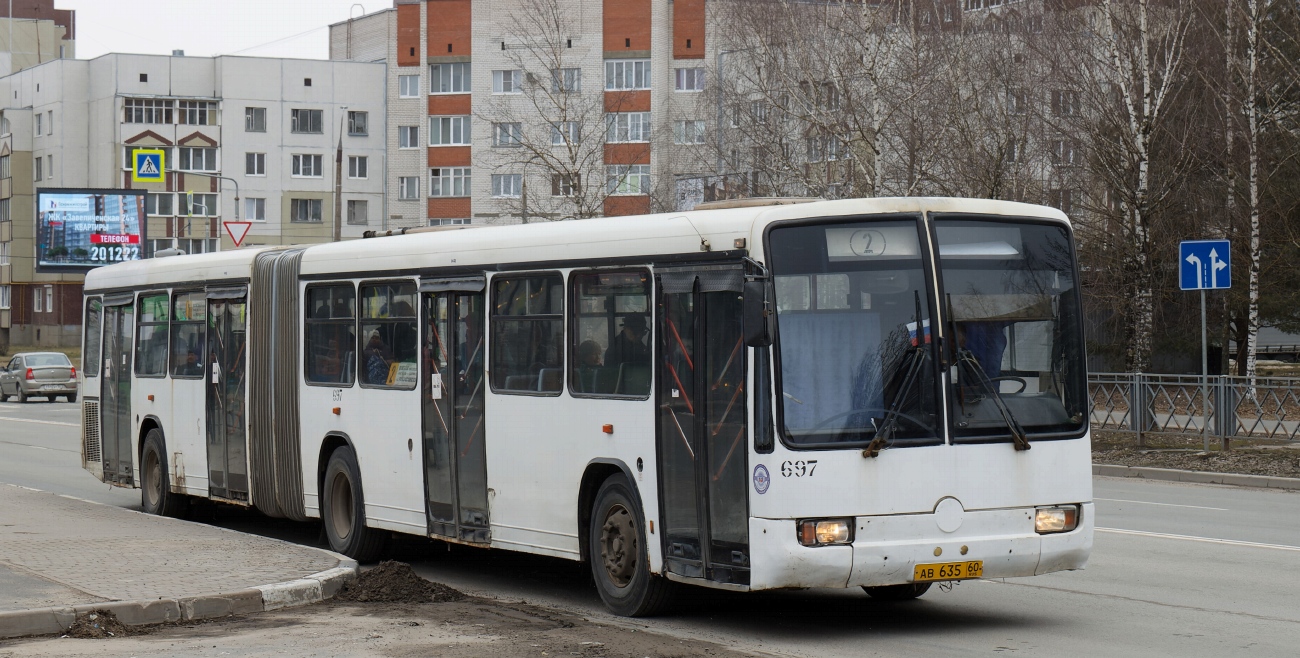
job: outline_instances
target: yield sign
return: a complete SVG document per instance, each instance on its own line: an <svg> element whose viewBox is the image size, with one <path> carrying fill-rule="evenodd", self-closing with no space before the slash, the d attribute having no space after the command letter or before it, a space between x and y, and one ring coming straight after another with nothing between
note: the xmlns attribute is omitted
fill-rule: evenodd
<svg viewBox="0 0 1300 658"><path fill-rule="evenodd" d="M251 227L251 222L243 221L227 221L223 223L225 229L232 239L235 247L240 247L248 232Z"/></svg>

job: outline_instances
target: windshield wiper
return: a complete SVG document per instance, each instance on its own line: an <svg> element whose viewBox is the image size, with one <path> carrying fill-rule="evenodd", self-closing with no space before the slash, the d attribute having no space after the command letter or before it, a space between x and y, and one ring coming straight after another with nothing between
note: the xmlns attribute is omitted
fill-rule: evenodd
<svg viewBox="0 0 1300 658"><path fill-rule="evenodd" d="M963 368L971 375L988 394L988 398L992 401L1010 432L1016 451L1032 449L1025 431L1018 422L1000 394L995 383L988 377L986 372L970 350L964 349L957 340L956 322L952 309L951 295L948 295L948 324L951 332L957 366L960 374ZM956 391L959 404L964 404L960 389Z"/></svg>
<svg viewBox="0 0 1300 658"><path fill-rule="evenodd" d="M928 353L925 347L925 328L922 323L920 298L918 291L914 291L915 311L914 319L917 344L912 350L906 373L901 384L897 390L893 401L884 416L882 424L878 427L875 435L862 452L863 457L874 458L879 455L880 450L888 448L896 432L902 405L919 379Z"/></svg>

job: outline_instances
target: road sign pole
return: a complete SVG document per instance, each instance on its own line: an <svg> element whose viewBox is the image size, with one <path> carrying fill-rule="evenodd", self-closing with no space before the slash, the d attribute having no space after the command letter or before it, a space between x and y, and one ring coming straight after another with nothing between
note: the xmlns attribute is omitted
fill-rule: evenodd
<svg viewBox="0 0 1300 658"><path fill-rule="evenodd" d="M1208 358L1207 335L1206 302L1206 291L1203 287L1200 291L1201 310L1202 368L1202 395L1203 425L1202 429L1203 439L1203 450L1209 452L1209 422L1210 418L1208 392Z"/></svg>

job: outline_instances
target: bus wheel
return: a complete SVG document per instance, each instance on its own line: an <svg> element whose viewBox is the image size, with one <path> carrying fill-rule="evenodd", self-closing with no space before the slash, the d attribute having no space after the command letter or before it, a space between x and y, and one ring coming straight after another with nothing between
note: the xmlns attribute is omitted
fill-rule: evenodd
<svg viewBox="0 0 1300 658"><path fill-rule="evenodd" d="M604 482L596 496L591 519L589 555L594 579L603 602L615 614L628 617L651 616L663 610L670 601L672 584L664 578L650 574L643 521L630 486L623 476L614 476Z"/></svg>
<svg viewBox="0 0 1300 658"><path fill-rule="evenodd" d="M931 583L908 583L908 584L868 587L862 587L871 598L886 601L902 601L915 599L926 593L931 588Z"/></svg>
<svg viewBox="0 0 1300 658"><path fill-rule="evenodd" d="M364 500L359 469L353 449L343 445L333 452L328 463L322 485L322 518L331 549L361 562L374 561L383 550L387 535L365 526Z"/></svg>
<svg viewBox="0 0 1300 658"><path fill-rule="evenodd" d="M184 515L187 510L189 501L185 496L173 493L170 489L162 431L155 427L147 433L142 454L142 505L145 512L149 514L178 518Z"/></svg>

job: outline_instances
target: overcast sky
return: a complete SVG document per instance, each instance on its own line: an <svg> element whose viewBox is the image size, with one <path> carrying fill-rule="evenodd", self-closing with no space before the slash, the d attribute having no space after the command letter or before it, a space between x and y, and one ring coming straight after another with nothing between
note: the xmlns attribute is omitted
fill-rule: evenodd
<svg viewBox="0 0 1300 658"><path fill-rule="evenodd" d="M81 59L90 59L109 52L164 54L180 49L193 56L234 55L328 59L328 25L359 15L392 7L392 0L369 0L359 3L349 0L55 0L55 8L76 10L76 56Z"/></svg>

